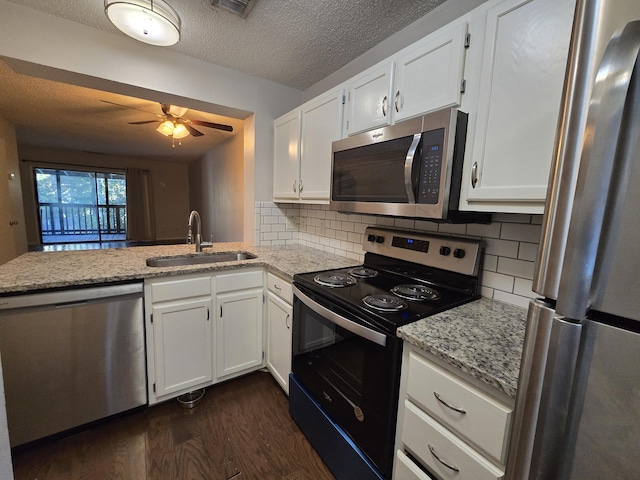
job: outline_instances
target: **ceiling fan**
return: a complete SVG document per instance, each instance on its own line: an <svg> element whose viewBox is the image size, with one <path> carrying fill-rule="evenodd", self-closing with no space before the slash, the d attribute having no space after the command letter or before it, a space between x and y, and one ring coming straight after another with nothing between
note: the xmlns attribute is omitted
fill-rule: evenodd
<svg viewBox="0 0 640 480"><path fill-rule="evenodd" d="M154 115L159 118L154 120L150 120L130 122L127 124L136 125L155 123L161 124L157 129L161 134L175 138L182 138L190 134L196 137L205 135L192 126L195 125L212 128L229 132L233 132L233 127L229 125L209 122L201 120L182 118L189 109L168 104L161 104L162 114L157 114L133 107L112 102L105 100L100 101L121 107L137 110Z"/></svg>

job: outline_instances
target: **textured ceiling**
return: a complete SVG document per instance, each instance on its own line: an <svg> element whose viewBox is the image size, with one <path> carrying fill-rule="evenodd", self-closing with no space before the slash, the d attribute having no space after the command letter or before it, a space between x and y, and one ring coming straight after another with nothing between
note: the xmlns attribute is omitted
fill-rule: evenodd
<svg viewBox="0 0 640 480"><path fill-rule="evenodd" d="M179 43L167 48L183 54L299 89L304 90L427 13L445 0L257 0L246 20L224 10L211 7L209 0L167 0L182 18L182 37ZM14 3L103 30L120 33L105 17L102 0L8 0Z"/></svg>
<svg viewBox="0 0 640 480"><path fill-rule="evenodd" d="M393 34L426 14L446 0L258 0L246 19L210 6L209 0L169 0L182 19L182 36L179 43L166 49L295 88L304 90L348 63ZM0 115L15 124L19 143L47 147L64 148L119 155L160 158L190 162L234 134L202 127L203 137L183 139L181 147L171 148L171 139L162 137L154 130L155 125L128 125L129 122L153 119L153 113L161 113L159 105L149 101L17 75L0 59L0 79L3 85L3 93L0 97ZM104 13L103 0L8 0L14 3L99 29L123 35L109 21ZM233 125L236 134L243 130L243 121L191 110L184 117ZM134 107L151 113L117 107L99 101L105 100Z"/></svg>

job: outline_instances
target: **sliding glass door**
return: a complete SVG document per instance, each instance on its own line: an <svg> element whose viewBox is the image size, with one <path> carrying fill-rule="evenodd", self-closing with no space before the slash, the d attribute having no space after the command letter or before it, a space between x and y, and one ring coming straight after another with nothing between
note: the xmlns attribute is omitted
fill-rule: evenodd
<svg viewBox="0 0 640 480"><path fill-rule="evenodd" d="M42 243L58 243L126 240L126 182L125 173L80 171L63 169L35 168L34 172Z"/></svg>

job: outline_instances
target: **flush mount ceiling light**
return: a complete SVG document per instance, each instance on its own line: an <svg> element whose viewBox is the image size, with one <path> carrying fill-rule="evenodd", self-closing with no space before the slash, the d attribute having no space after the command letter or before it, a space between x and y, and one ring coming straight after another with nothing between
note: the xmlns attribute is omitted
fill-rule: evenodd
<svg viewBox="0 0 640 480"><path fill-rule="evenodd" d="M105 13L114 26L127 35L142 42L158 46L172 46L180 40L181 21L176 11L168 4L162 0L104 0Z"/></svg>
<svg viewBox="0 0 640 480"><path fill-rule="evenodd" d="M231 12L245 19L255 4L257 0L210 0L211 6L221 8Z"/></svg>

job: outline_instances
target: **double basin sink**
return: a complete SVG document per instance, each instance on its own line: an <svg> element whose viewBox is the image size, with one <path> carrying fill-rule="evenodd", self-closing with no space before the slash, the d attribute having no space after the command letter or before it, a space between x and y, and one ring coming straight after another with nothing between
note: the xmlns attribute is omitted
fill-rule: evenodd
<svg viewBox="0 0 640 480"><path fill-rule="evenodd" d="M191 254L178 256L149 258L145 261L148 267L165 267L182 266L228 262L255 259L257 255L242 251L234 251L232 252L225 252L198 254Z"/></svg>

